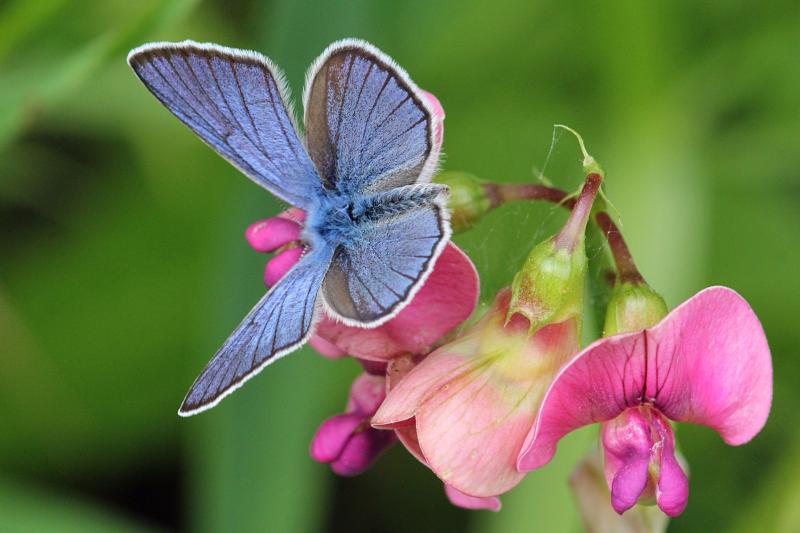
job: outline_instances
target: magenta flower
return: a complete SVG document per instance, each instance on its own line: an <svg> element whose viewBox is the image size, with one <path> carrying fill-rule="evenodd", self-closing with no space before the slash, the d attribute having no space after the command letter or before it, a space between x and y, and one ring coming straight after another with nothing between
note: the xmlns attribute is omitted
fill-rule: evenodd
<svg viewBox="0 0 800 533"><path fill-rule="evenodd" d="M385 397L385 378L381 375L363 373L353 382L345 414L334 416L323 422L312 441L310 453L313 459L322 463L329 463L335 473L345 476L355 476L369 468L380 455L397 440L393 432L374 429L370 425L370 420Z"/></svg>
<svg viewBox="0 0 800 533"><path fill-rule="evenodd" d="M385 361L405 353L425 353L439 340L469 317L476 306L479 293L479 280L477 272L470 259L454 243L448 243L426 281L409 304L392 319L377 328L365 329L349 326L325 316L316 326L315 334L308 342L323 355L334 358L350 355L363 359ZM246 230L246 237L251 247L260 252L278 252L266 265L264 277L266 285L274 285L299 259L303 253L302 234L305 215L301 210L293 208L276 217L254 223ZM435 136L435 152L440 151L443 138L444 111L436 98L429 93L425 93L433 105L434 111L441 120Z"/></svg>
<svg viewBox="0 0 800 533"><path fill-rule="evenodd" d="M760 323L746 301L733 290L722 287L711 287L700 292L674 310L654 327L598 340L576 356L562 369L545 396L534 428L528 436L518 461L519 471L527 471L543 466L553 457L558 441L569 432L588 424L602 422L601 440L605 457L605 473L614 509L621 514L640 501L654 499L664 513L675 517L684 510L688 497L688 479L675 457L675 439L669 420L706 425L716 430L729 445L741 445L753 438L765 424L770 409L772 393L772 372L770 351Z"/></svg>

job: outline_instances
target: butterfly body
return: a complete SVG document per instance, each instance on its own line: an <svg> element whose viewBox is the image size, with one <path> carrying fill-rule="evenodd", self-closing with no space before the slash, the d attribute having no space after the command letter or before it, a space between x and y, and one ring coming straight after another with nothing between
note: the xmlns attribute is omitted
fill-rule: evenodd
<svg viewBox="0 0 800 533"><path fill-rule="evenodd" d="M437 164L439 146L433 138L439 122L422 93L399 66L373 46L360 40L344 40L333 44L311 65L304 94L305 142L286 104L288 92L279 69L261 54L188 41L147 44L130 52L128 62L150 91L205 142L257 184L307 213L302 236L306 249L301 259L255 306L217 352L190 389L178 414L187 416L212 407L270 363L300 347L307 340L322 309L333 318L358 327L375 327L392 318L408 303L425 280L450 236L445 186L427 183Z"/></svg>

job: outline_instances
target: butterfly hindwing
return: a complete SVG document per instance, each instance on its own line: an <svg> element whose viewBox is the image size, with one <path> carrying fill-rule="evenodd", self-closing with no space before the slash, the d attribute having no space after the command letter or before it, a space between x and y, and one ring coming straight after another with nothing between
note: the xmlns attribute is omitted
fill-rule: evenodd
<svg viewBox="0 0 800 533"><path fill-rule="evenodd" d="M133 50L128 57L129 64L147 87L164 105L207 143L251 179L283 200L302 208L308 208L311 199L320 187L320 178L299 137L283 96L285 92L280 71L265 57L257 53L186 41L181 43L152 43Z"/></svg>
<svg viewBox="0 0 800 533"><path fill-rule="evenodd" d="M436 127L434 116L421 92L402 69L381 52L363 41L345 40L334 44L326 50L309 70L304 95L305 122L309 152L327 185L351 194L383 191L396 187L428 181L438 160L438 154L434 152L433 133Z"/></svg>
<svg viewBox="0 0 800 533"><path fill-rule="evenodd" d="M361 217L359 239L342 245L337 248L323 284L323 293L330 312L349 324L363 326L376 326L390 319L409 301L428 275L450 235L446 207L446 188L438 185L418 185L404 187L378 194L368 200L365 212Z"/></svg>
<svg viewBox="0 0 800 533"><path fill-rule="evenodd" d="M316 302L321 284L330 263L330 254L323 249L307 253L255 306L225 342L195 381L181 406L179 414L188 416L212 407L271 362L299 348L306 341L314 320Z"/></svg>

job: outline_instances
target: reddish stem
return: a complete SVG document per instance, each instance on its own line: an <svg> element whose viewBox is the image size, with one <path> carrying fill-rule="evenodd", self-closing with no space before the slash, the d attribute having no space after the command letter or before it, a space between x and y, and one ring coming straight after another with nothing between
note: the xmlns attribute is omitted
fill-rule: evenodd
<svg viewBox="0 0 800 533"><path fill-rule="evenodd" d="M495 208L509 201L530 200L542 200L557 204L571 211L576 206L576 199L568 195L564 190L539 184L484 184L483 186L489 198L491 207ZM616 265L620 282L628 282L636 284L644 283L644 279L638 270L628 247L621 232L607 212L598 210L593 217L603 233L608 243ZM590 174L587 178L587 186L592 180ZM596 180L598 188L600 180Z"/></svg>
<svg viewBox="0 0 800 533"><path fill-rule="evenodd" d="M610 216L605 211L598 211L595 215L595 220L598 225L605 236L613 255L619 277L619 282L629 282L635 284L641 284L645 282L644 278L638 270L628 247L623 237L621 232Z"/></svg>
<svg viewBox="0 0 800 533"><path fill-rule="evenodd" d="M574 197L567 199L568 195L565 191L557 188L535 184L497 184L487 183L482 185L490 201L491 208L495 208L509 201L526 200L543 200L562 205L571 210L575 203Z"/></svg>

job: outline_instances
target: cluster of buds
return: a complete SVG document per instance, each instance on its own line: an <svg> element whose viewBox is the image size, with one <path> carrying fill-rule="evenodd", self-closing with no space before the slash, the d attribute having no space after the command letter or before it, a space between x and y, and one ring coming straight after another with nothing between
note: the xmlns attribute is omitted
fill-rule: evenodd
<svg viewBox="0 0 800 533"><path fill-rule="evenodd" d="M584 149L585 182L577 197L544 185L496 185L461 172L443 172L437 179L450 186L451 219L455 232L472 227L489 211L511 200L548 200L571 210L561 231L533 247L519 271L481 316L471 318L478 302L479 278L471 261L453 242L447 245L423 287L396 317L375 329L354 328L324 316L310 343L325 357L356 356L367 370L353 384L346 411L323 422L311 446L312 457L342 475L355 475L369 467L382 452L397 441L442 480L446 495L453 504L470 509L500 510L500 496L553 457L558 441L569 432L589 424L600 424L599 446L580 464L570 480L586 523L624 529L645 522L650 530L665 528L667 517L681 514L688 501L688 479L677 452L672 422L688 422L712 427L731 446L746 443L761 430L769 414L772 392L771 356L761 324L745 300L730 288L714 287L704 289L669 313L664 299L645 282L612 218L596 203L604 173ZM593 221L606 237L616 268L602 338L582 349L580 344L588 261L584 244L587 225ZM300 258L303 213L295 209L249 227L246 238L257 251L277 253L267 264L265 282L272 286ZM440 104L429 94L434 109L444 117ZM444 132L441 128L435 136L438 152Z"/></svg>

